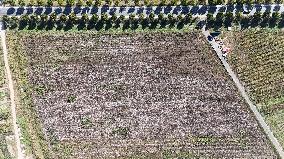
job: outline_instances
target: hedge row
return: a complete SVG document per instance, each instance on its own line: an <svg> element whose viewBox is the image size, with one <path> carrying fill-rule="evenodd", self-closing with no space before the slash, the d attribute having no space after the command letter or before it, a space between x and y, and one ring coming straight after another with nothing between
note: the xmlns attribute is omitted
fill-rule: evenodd
<svg viewBox="0 0 284 159"><path fill-rule="evenodd" d="M163 28L168 27L175 27L182 28L186 25L192 25L195 21L191 14L174 16L171 14L168 15L160 14L156 17L154 13L149 14L147 17L142 14L136 16L133 14L129 15L129 17L113 15L114 16L108 16L107 14L103 14L100 16L94 13L91 17L84 13L81 17L76 16L73 12L69 15L63 14L59 16L53 13L49 16L44 14L40 15L24 15L20 17L14 17L4 16L3 20L5 23L5 27L11 29L31 29L29 30L37 29L41 30L45 29L50 30L55 28L61 30L61 29L68 30L72 29L76 27L80 30L89 30L94 29L99 30L104 28L108 29L113 28L119 28L123 27L125 29L131 28L132 29L136 29L140 26L143 28L154 28L159 27Z"/></svg>
<svg viewBox="0 0 284 159"><path fill-rule="evenodd" d="M266 4L279 3L277 4L283 3L283 0L225 0L172 0L161 0L157 1L145 0L132 0L134 1L126 0L28 0L30 1L24 0L3 0L3 4L5 5L14 6L76 6L100 6L104 5L113 6L143 6L141 5L148 6L155 6L159 5L163 6L170 5L172 6L181 5L185 6L190 5L210 5L231 4Z"/></svg>

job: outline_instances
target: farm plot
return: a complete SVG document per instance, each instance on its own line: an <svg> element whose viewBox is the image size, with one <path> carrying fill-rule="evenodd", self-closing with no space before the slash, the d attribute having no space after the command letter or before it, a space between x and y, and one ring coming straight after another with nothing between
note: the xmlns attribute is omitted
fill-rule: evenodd
<svg viewBox="0 0 284 159"><path fill-rule="evenodd" d="M208 45L202 34L197 32L181 33L150 33L96 34L89 32L74 33L44 32L9 32L7 39L9 46L11 65L18 88L19 97L25 97L18 101L18 114L23 120L22 131L26 132L25 142L29 144L30 152L39 157L44 154L51 158L163 158L182 157L247 158L251 157L260 158L273 158L277 157L270 144L232 82ZM39 145L45 145L45 150L39 150ZM43 134L39 133L41 126Z"/></svg>
<svg viewBox="0 0 284 159"><path fill-rule="evenodd" d="M230 33L227 34L227 42L232 45L233 51L229 58L229 60L232 65L247 89L247 90L267 120L276 135L284 147L284 135L283 128L284 120L283 116L284 100L284 33L280 31L273 31L266 29L257 31L252 30Z"/></svg>

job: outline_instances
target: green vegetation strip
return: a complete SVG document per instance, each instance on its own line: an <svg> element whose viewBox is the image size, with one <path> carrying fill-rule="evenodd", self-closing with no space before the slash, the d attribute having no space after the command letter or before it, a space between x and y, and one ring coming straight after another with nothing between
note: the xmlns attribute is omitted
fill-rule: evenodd
<svg viewBox="0 0 284 159"><path fill-rule="evenodd" d="M32 92L28 81L27 70L27 56L25 56L25 53L20 44L21 44L15 36L21 36L21 34L14 35L14 36L8 33L7 40L6 38L9 48L14 48L9 50L11 69L13 73L13 76L17 83L16 88L17 95L19 98L16 103L17 103L17 112L18 122L20 126L23 139L21 140L25 145L26 154L29 155L30 153L35 155L36 158L47 158L51 157L47 144L45 140L39 120L35 109L31 99Z"/></svg>

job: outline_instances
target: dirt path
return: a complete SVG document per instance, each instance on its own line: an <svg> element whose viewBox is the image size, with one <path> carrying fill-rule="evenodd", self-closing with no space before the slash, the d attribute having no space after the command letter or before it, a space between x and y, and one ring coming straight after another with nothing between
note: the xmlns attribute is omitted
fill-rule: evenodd
<svg viewBox="0 0 284 159"><path fill-rule="evenodd" d="M5 34L5 30L2 30L2 28L0 24L1 31L0 29L1 43L3 49L4 57L5 71L7 75L8 84L10 96L11 104L11 108L12 122L14 131L16 146L17 150L17 154L16 154L18 159L24 159L24 155L21 147L20 140L19 129L17 123L16 113L15 96L13 84L13 82L9 65L7 48L6 45ZM2 23L1 21L0 23Z"/></svg>
<svg viewBox="0 0 284 159"><path fill-rule="evenodd" d="M221 51L218 47L219 43L218 45L214 40L212 41L208 41L213 48L217 54L223 65L230 76L234 82L242 96L248 104L251 110L254 114L259 123L259 124L262 128L273 145L280 157L284 159L284 154L282 146L280 145L278 141L273 134L273 133L268 125L266 124L264 119L258 111L255 105L253 104L245 90L244 86L242 85L237 77L233 71L230 66L224 58ZM205 31L205 27L203 27L202 32L205 35L206 39L210 35L209 31Z"/></svg>

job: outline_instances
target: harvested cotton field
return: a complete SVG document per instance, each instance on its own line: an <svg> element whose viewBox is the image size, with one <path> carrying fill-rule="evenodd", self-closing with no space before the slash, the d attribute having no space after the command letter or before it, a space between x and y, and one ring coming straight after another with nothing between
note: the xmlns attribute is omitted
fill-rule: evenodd
<svg viewBox="0 0 284 159"><path fill-rule="evenodd" d="M37 157L46 156L52 158L168 158L178 157L249 158L277 158L275 152L242 98L215 55L211 50L202 34L196 31L187 33L141 33L101 34L88 32L76 33L45 32L41 33L9 32L7 37L11 59L11 65L18 88L19 99L18 104L19 115L22 120L22 129L26 134L27 149ZM36 125L36 129L28 129Z"/></svg>

